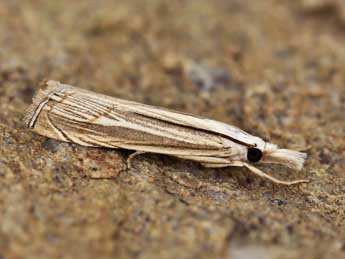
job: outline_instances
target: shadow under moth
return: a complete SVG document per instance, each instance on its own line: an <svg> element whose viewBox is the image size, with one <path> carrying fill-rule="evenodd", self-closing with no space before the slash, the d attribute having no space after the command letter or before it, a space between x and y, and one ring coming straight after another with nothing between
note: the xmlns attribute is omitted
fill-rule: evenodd
<svg viewBox="0 0 345 259"><path fill-rule="evenodd" d="M62 141L76 143L83 146L133 150L137 151L128 157L128 165L136 155L144 153L155 153L173 156L184 159L196 161L205 167L216 168L234 166L245 167L255 174L278 184L289 185L304 183L309 180L283 181L270 176L253 165L257 163L272 163L281 164L297 170L301 169L307 154L292 150L279 148L277 145L269 143L258 137L251 135L236 127L217 121L188 114L107 96L68 85L55 81L47 81L34 97L25 119L26 126L41 135Z"/></svg>

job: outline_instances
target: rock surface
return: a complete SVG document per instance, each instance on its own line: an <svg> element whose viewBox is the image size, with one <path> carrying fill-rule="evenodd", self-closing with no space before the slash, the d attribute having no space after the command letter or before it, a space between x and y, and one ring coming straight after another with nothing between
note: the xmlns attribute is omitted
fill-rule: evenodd
<svg viewBox="0 0 345 259"><path fill-rule="evenodd" d="M263 1L237 0L163 1L159 0L105 1L23 1L1 0L0 8L0 258L263 258L345 258L345 36L342 1ZM262 166L263 170L282 179L308 178L312 183L295 188L275 186L240 168L206 169L194 163L157 155L143 155L135 159L131 170L123 171L129 152L87 148L47 139L24 129L22 119L34 93L42 79L53 79L106 94L210 117L235 125L285 147L307 150L309 158L304 169L299 173L279 166Z"/></svg>

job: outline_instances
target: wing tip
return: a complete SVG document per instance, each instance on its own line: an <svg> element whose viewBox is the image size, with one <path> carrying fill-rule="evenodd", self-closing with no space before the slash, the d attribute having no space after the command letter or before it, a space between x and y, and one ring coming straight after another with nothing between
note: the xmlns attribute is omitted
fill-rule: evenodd
<svg viewBox="0 0 345 259"><path fill-rule="evenodd" d="M32 103L26 110L24 118L23 117L24 125L28 128L32 128L34 123L33 123L39 114L38 107L45 101L46 101L50 94L58 91L64 88L66 88L64 85L57 81L51 80L43 80L39 85L39 89L32 99Z"/></svg>

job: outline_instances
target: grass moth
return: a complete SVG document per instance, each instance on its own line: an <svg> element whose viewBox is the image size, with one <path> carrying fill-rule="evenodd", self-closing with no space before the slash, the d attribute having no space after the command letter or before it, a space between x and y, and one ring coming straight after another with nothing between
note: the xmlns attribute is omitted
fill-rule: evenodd
<svg viewBox="0 0 345 259"><path fill-rule="evenodd" d="M234 166L245 167L255 174L278 184L290 185L308 182L308 180L282 181L271 176L253 166L258 163L272 163L281 164L297 170L301 169L307 154L292 150L279 148L277 145L269 143L258 137L251 135L236 127L213 120L175 111L111 97L68 85L55 81L48 81L33 99L33 103L30 107L25 119L26 126L41 135L62 141L76 143L83 146L127 149L137 151L128 158L128 164L137 155L143 153L158 153L195 161L206 167L216 168Z"/></svg>

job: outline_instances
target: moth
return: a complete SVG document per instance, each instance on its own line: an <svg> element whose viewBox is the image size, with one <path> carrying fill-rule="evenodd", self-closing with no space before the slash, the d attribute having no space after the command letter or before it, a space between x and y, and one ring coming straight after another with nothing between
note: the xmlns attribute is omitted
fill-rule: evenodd
<svg viewBox="0 0 345 259"><path fill-rule="evenodd" d="M62 141L70 142L89 147L101 147L117 149L125 149L137 151L128 157L128 166L136 155L144 153L158 153L198 162L205 167L214 168L228 167L230 166L245 167L255 174L278 184L287 185L305 183L309 180L283 181L270 176L253 165L261 163L270 163L281 164L296 170L302 169L306 157L305 153L287 149L281 149L277 145L269 143L238 128L218 121L126 100L111 97L68 85L55 81L47 81L34 98L25 118L26 126L41 135Z"/></svg>

